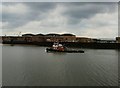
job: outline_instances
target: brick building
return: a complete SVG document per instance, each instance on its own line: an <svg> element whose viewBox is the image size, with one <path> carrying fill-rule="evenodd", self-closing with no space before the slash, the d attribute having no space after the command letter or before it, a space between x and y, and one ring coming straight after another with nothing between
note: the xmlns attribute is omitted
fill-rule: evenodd
<svg viewBox="0 0 120 88"><path fill-rule="evenodd" d="M46 41L51 42L72 42L76 41L76 36L72 34L61 34L63 35L57 34L48 34L44 36L46 39Z"/></svg>
<svg viewBox="0 0 120 88"><path fill-rule="evenodd" d="M90 38L84 37L76 37L76 41L78 42L85 43L90 43L94 41Z"/></svg>

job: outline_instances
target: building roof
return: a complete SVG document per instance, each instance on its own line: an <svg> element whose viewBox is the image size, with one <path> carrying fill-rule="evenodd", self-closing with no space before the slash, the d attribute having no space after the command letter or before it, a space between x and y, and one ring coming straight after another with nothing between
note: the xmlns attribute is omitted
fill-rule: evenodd
<svg viewBox="0 0 120 88"><path fill-rule="evenodd" d="M60 34L50 33L51 34L47 34L44 36L60 36Z"/></svg>
<svg viewBox="0 0 120 88"><path fill-rule="evenodd" d="M50 33L45 35L43 34L35 34L37 35L31 34L24 34L21 36L54 36L52 37L57 36L76 36L72 34L67 33L69 34L60 34L62 35L54 33Z"/></svg>
<svg viewBox="0 0 120 88"><path fill-rule="evenodd" d="M61 34L61 36L76 36L72 34L67 33L69 34Z"/></svg>
<svg viewBox="0 0 120 88"><path fill-rule="evenodd" d="M34 36L46 36L43 34L37 34Z"/></svg>

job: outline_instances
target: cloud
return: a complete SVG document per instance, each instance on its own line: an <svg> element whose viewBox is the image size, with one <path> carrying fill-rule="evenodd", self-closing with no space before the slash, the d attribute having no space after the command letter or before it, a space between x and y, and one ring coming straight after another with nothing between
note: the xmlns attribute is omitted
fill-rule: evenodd
<svg viewBox="0 0 120 88"><path fill-rule="evenodd" d="M7 28L12 29L22 26L26 24L30 21L44 19L46 17L48 11L53 7L55 6L51 6L54 4L44 3L46 4L42 3L42 4L36 2L26 3L8 3L4 2L2 6L3 6L3 7L2 11L3 9L2 16L3 20L1 21L5 22L9 22L11 24L8 26L4 28ZM46 14L44 14L45 12Z"/></svg>
<svg viewBox="0 0 120 88"><path fill-rule="evenodd" d="M20 3L16 3L18 4L10 5L3 5L2 7L3 13L15 15L22 15L26 14L28 10L27 6L24 5Z"/></svg>
<svg viewBox="0 0 120 88"><path fill-rule="evenodd" d="M44 2L119 2L119 0L56 0L58 1L54 0L45 0ZM42 0L15 0L15 2L42 2L44 1ZM14 0L5 0L2 2L14 2Z"/></svg>
<svg viewBox="0 0 120 88"><path fill-rule="evenodd" d="M115 38L118 34L118 12L114 12L116 13L110 13L112 14L106 13L102 14L104 13L97 14L93 17L88 19L84 19L82 20L77 24L68 26L68 28L71 32L76 34L78 36L91 37L96 38L94 37L101 38L107 38L105 37L110 38Z"/></svg>
<svg viewBox="0 0 120 88"><path fill-rule="evenodd" d="M2 3L0 3L0 22L2 22Z"/></svg>
<svg viewBox="0 0 120 88"><path fill-rule="evenodd" d="M2 3L0 1L0 35L2 35Z"/></svg>
<svg viewBox="0 0 120 88"><path fill-rule="evenodd" d="M95 38L95 37L100 38L107 38L105 37L113 38L117 35L118 31L117 29L118 29L117 17L117 13L109 14L106 13L102 14L98 14L92 18L90 19L85 19L81 21L78 25L73 25L70 27L67 23L68 20L63 16L55 15L59 13L55 12L59 10L57 9L52 13L50 13L48 17L46 19L39 21L32 21L25 25L21 27L16 29L19 33L21 30L21 29L25 29L21 31L24 33L36 33L40 32L41 33L50 33L48 32L57 33L73 33L77 35L78 36L90 37ZM62 24L62 28L61 26ZM55 16L57 17L54 17Z"/></svg>
<svg viewBox="0 0 120 88"><path fill-rule="evenodd" d="M77 35L78 36L97 37L107 37L112 38L117 36L118 22L117 18L118 14L117 9L117 3L82 3L78 2L76 3L68 2L70 3L54 2L33 2L29 3L25 2L27 3L7 3L3 4L4 7L10 9L14 9L13 11L9 11L7 10L3 11L3 25L4 23L3 31L4 29L3 33L8 33L15 32L17 33L21 31L23 33L31 33L51 33L49 32L56 33L73 33ZM23 10L23 13L19 14L20 5L25 8L26 8L24 12ZM14 6L18 7L19 8L14 8Z"/></svg>
<svg viewBox="0 0 120 88"><path fill-rule="evenodd" d="M25 19L27 12L28 14L29 8L21 3L3 3L2 6L2 20L3 24L5 22L6 23L7 21L9 25L3 27L3 29L6 28L4 29L9 28L11 29L16 27L19 26L23 25L26 21L26 19Z"/></svg>
<svg viewBox="0 0 120 88"><path fill-rule="evenodd" d="M72 24L76 24L80 22L78 21L81 21L83 19L88 19L95 16L96 14L103 13L103 14L106 13L111 13L115 12L117 7L117 3L99 3L101 2L97 3L98 2L94 3L86 3L82 2L82 3L75 2L73 3L68 3L66 8L67 10L62 14L64 15L69 19L69 23Z"/></svg>

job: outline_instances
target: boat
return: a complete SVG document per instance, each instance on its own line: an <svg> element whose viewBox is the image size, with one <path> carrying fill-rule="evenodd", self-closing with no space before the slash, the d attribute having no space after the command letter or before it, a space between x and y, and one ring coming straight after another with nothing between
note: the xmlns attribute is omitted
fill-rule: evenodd
<svg viewBox="0 0 120 88"><path fill-rule="evenodd" d="M54 43L52 47L48 48L46 48L46 52L60 52L73 53L84 53L84 51L82 50L70 49L69 49L61 44L57 43Z"/></svg>

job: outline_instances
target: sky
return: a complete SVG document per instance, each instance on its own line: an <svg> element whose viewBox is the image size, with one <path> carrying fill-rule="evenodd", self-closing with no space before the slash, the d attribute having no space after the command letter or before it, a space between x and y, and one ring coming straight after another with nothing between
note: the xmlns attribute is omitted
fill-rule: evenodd
<svg viewBox="0 0 120 88"><path fill-rule="evenodd" d="M118 36L118 3L116 2L4 2L0 5L2 5L2 10L0 10L2 16L2 20L0 23L1 25L2 23L2 34L5 35L17 35L21 32L22 34L29 33L37 34L41 33L45 34L52 33L61 33L59 34L66 33L71 33L76 35L77 36L87 37L96 38L116 38L114 37Z"/></svg>

